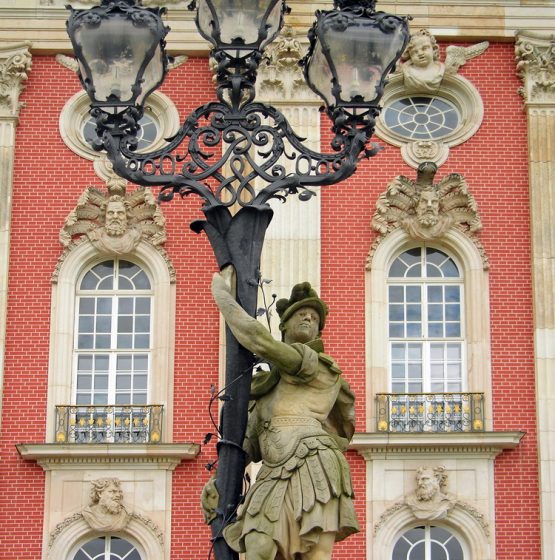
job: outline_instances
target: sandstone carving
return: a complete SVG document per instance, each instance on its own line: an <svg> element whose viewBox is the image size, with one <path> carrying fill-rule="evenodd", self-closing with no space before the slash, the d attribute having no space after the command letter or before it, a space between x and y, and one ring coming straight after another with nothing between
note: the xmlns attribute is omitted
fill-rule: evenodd
<svg viewBox="0 0 555 560"><path fill-rule="evenodd" d="M515 51L517 63L517 71L525 86L519 90L527 102L555 103L555 43L552 38L519 35L515 47Z"/></svg>
<svg viewBox="0 0 555 560"><path fill-rule="evenodd" d="M244 446L250 460L263 462L256 481L249 491L236 522L229 524L224 531L225 539L234 550L246 553L246 560L271 560L285 558L330 560L334 543L357 531L358 526L352 500L353 495L349 466L343 454L354 431L354 397L334 360L325 354L320 334L324 327L328 308L308 282L293 287L290 299L278 300L276 307L281 320L282 342L275 340L267 329L239 306L231 294L231 269L226 269L213 277L212 294L228 325L240 344L273 363L271 371L260 372L254 377L251 392L253 401Z"/></svg>
<svg viewBox="0 0 555 560"><path fill-rule="evenodd" d="M164 216L151 191L142 187L129 194L125 194L125 182L116 182L108 185L107 193L93 187L88 187L81 196L76 207L68 216L60 233L60 241L66 248L77 242L81 236L86 236L99 252L114 255L130 254L142 239L157 247L166 241Z"/></svg>
<svg viewBox="0 0 555 560"><path fill-rule="evenodd" d="M82 510L83 517L92 529L103 532L123 530L129 523L131 516L123 505L123 494L119 479L115 478L104 478L91 481L90 504Z"/></svg>
<svg viewBox="0 0 555 560"><path fill-rule="evenodd" d="M456 505L456 498L446 492L447 478L444 467L419 467L416 472L416 480L417 486L415 491L406 498L406 503L411 510L414 516L418 519L432 520L445 518L450 510Z"/></svg>
<svg viewBox="0 0 555 560"><path fill-rule="evenodd" d="M265 53L265 63L261 64L257 81L258 95L267 99L276 99L282 101L296 99L318 99L306 84L299 62L306 52L306 47L297 39L295 30L289 26L285 26L279 37L270 45Z"/></svg>
<svg viewBox="0 0 555 560"><path fill-rule="evenodd" d="M23 82L28 79L28 74L31 68L31 64L30 43L22 44L0 48L0 116L9 117L17 117L22 106L19 101L19 97L24 87Z"/></svg>
<svg viewBox="0 0 555 560"><path fill-rule="evenodd" d="M454 173L447 176L437 183L433 182L438 167L430 162L424 162L418 168L417 177L415 181L403 176L396 177L388 186L387 190L379 197L376 210L372 219L372 227L383 236L400 227L415 239L425 241L441 237L450 229L455 227L471 236L482 227L475 200L468 190L468 186L462 175Z"/></svg>
<svg viewBox="0 0 555 560"><path fill-rule="evenodd" d="M412 35L407 47L401 58L402 62L400 69L404 79L404 83L407 93L435 93L440 89L444 76L457 74L459 68L469 60L483 53L490 44L486 41L467 47L456 46L452 45L447 47L445 62L440 62L439 47L434 36L427 29L421 29Z"/></svg>

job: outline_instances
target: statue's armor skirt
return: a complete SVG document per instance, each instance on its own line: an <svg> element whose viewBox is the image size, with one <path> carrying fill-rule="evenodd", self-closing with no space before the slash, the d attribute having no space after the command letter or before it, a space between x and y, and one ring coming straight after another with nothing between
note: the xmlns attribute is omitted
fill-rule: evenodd
<svg viewBox="0 0 555 560"><path fill-rule="evenodd" d="M312 418L296 417L277 417L259 427L259 438L263 461L262 466L241 510L237 522L227 527L225 531L226 541L237 551L244 552L244 537L252 530L270 536L278 545L278 560L294 560L295 554L307 552L317 539L320 532L334 532L337 541L359 530L352 501L353 495L349 465L333 438L322 429L320 422Z"/></svg>

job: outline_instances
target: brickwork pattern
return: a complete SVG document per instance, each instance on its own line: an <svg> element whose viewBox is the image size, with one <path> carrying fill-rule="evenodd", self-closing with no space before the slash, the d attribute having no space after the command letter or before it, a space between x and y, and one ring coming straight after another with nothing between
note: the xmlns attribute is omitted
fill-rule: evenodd
<svg viewBox="0 0 555 560"><path fill-rule="evenodd" d="M1 462L0 525L3 559L35 560L41 557L44 472L35 463L22 461L14 446L20 442L45 442L46 408L50 307L50 277L61 251L57 233L86 185L102 186L90 163L71 153L58 135L58 116L66 100L80 88L75 75L58 65L52 57L36 57L22 100L26 102L17 132L3 416L0 444ZM540 558L537 454L534 400L533 337L527 173L526 126L514 70L512 45L494 43L487 52L460 71L474 83L484 98L485 122L475 137L451 151L450 158L438 173L438 178L455 171L464 174L478 204L484 227L481 238L490 259L494 428L498 430L524 430L527 434L518 449L502 454L495 463L497 560L534 560ZM357 175L346 183L322 190L322 296L331 308L325 334L326 350L338 360L356 395L365 395L364 319L364 266L374 236L370 224L376 200L395 174L416 174L403 163L397 148L387 146L374 160L363 162ZM218 383L218 313L209 296L210 277L216 266L207 239L190 231L189 222L202 217L199 201L192 198L164 205L168 231L167 249L177 270L176 347L174 385L174 442L201 442L206 432L212 431L207 411L210 385ZM203 466L215 458L214 444L205 446L197 460L179 466L174 473L173 497L172 560L195 560L208 557L210 531L203 526L199 503L200 490L209 475ZM213 98L213 88L205 59L192 59L170 75L162 90L175 102L182 116L198 105ZM365 463L356 453L350 453L360 524L365 528ZM336 546L333 559L365 559L365 531ZM357 402L358 428L363 429L365 403L360 397ZM325 131L321 149L329 145L329 133ZM322 131L330 130L324 117Z"/></svg>

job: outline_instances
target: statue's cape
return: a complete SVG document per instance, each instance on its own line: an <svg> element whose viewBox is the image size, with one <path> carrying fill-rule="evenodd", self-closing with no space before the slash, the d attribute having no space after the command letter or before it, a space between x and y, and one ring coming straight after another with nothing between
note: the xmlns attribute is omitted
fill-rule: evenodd
<svg viewBox="0 0 555 560"><path fill-rule="evenodd" d="M339 394L329 415L323 426L326 431L337 439L342 449L346 448L354 433L355 426L354 402L355 398L347 382L341 376ZM253 378L251 386L251 403L250 410L252 411L258 399L272 391L280 379L280 374L277 368L273 367L268 371L260 371ZM318 353L319 361L323 362L334 374L341 375L341 370L333 359L323 352L324 348L321 339L316 339L304 345L298 344L292 346L297 347L307 346Z"/></svg>

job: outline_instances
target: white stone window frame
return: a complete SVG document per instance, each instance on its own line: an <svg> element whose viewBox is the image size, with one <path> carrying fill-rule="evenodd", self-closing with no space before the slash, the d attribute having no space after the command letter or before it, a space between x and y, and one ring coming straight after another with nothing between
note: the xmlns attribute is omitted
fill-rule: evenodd
<svg viewBox="0 0 555 560"><path fill-rule="evenodd" d="M468 237L458 230L452 229L439 240L428 244L445 252L454 258L464 279L464 308L466 343L467 387L470 392L484 393L484 427L486 431L492 429L491 353L490 344L489 295L489 276L484 267L483 259L477 247ZM367 271L365 281L366 323L366 432L376 432L376 393L389 393L389 357L387 275L392 262L403 251L412 248L422 246L401 229L397 229L384 238L375 251L372 257L371 268Z"/></svg>
<svg viewBox="0 0 555 560"><path fill-rule="evenodd" d="M53 542L46 556L46 560L72 560L79 548L89 540L99 536L106 536L92 530L85 520L81 517L68 525ZM128 540L134 544L144 560L165 560L167 557L164 551L164 548L152 530L145 524L138 519L132 517L124 532L116 533L110 533L110 536L119 536L124 539Z"/></svg>
<svg viewBox="0 0 555 560"><path fill-rule="evenodd" d="M99 538L112 538L114 537L123 539L135 547L141 558L141 560L146 560L149 558L141 545L133 538L126 534L120 533L113 534L115 533L100 534L96 533L87 535L81 538L71 547L70 551L63 560L73 560L79 550L90 541Z"/></svg>
<svg viewBox="0 0 555 560"><path fill-rule="evenodd" d="M466 560L478 559L483 560L493 560L490 543L487 536L477 520L464 509L458 506L451 509L446 519L429 521L415 519L408 506L403 506L381 526L374 539L373 553L371 557L375 560L391 560L393 548L400 537L408 530L414 527L432 525L441 527L451 532L460 540Z"/></svg>
<svg viewBox="0 0 555 560"><path fill-rule="evenodd" d="M375 133L377 137L394 146L401 148L401 153L406 163L415 169L424 161L432 161L440 166L447 160L450 148L462 144L474 135L481 126L484 115L484 108L482 99L478 91L470 81L459 75L445 75L439 88L435 95L427 92L413 92L407 93L402 75L397 74L393 76L385 89L381 104L384 108L398 100L411 97L424 97L444 99L453 104L459 112L460 118L460 125L442 138L422 141L434 144L434 154L419 155L417 147L420 141L413 141L392 131L386 126L381 118L377 119Z"/></svg>
<svg viewBox="0 0 555 560"><path fill-rule="evenodd" d="M90 242L82 242L69 253L61 265L57 281L52 287L50 342L46 434L46 443L55 442L55 406L72 403L72 388L74 377L74 337L76 306L76 288L84 270L106 259L106 255L100 255ZM152 307L152 322L150 402L164 406L162 432L162 442L171 444L173 433L173 388L175 313L175 286L166 262L160 253L149 243L141 241L130 258L145 270L151 279L153 292Z"/></svg>
<svg viewBox="0 0 555 560"><path fill-rule="evenodd" d="M403 338L388 336L388 351L389 383L388 392L397 392L392 390L393 379L392 374L392 358L391 353L392 345L396 343L420 343L422 350L422 373L421 380L423 393L433 393L438 392L431 389L432 380L431 367L431 346L435 343L456 343L460 345L462 355L461 364L461 375L460 380L461 388L454 392L468 392L468 380L465 356L466 350L465 281L461 263L450 253L446 254L459 270L458 277L390 277L388 268L387 287L394 285L411 286L420 286L422 295L421 308L422 316L421 320L422 328L429 322L426 316L428 309L426 290L427 286L458 286L460 290L460 320L461 332L459 337L449 338L450 337L434 338L428 335L417 338L408 336ZM405 247L397 252L390 265L405 252L411 248L428 249L426 248L439 249L436 243L414 243L414 247ZM445 388L442 392L452 392ZM386 325L389 326L389 318Z"/></svg>
<svg viewBox="0 0 555 560"><path fill-rule="evenodd" d="M84 123L89 117L90 99L84 91L80 91L71 97L64 106L60 114L59 129L62 139L68 148L77 155L91 161L95 161L102 157L100 153L94 150L85 140L82 133ZM153 151L165 145L165 139L177 134L180 123L179 113L170 98L159 92L154 92L148 97L144 112L153 119L157 126L158 130L155 142L148 147L148 151Z"/></svg>

